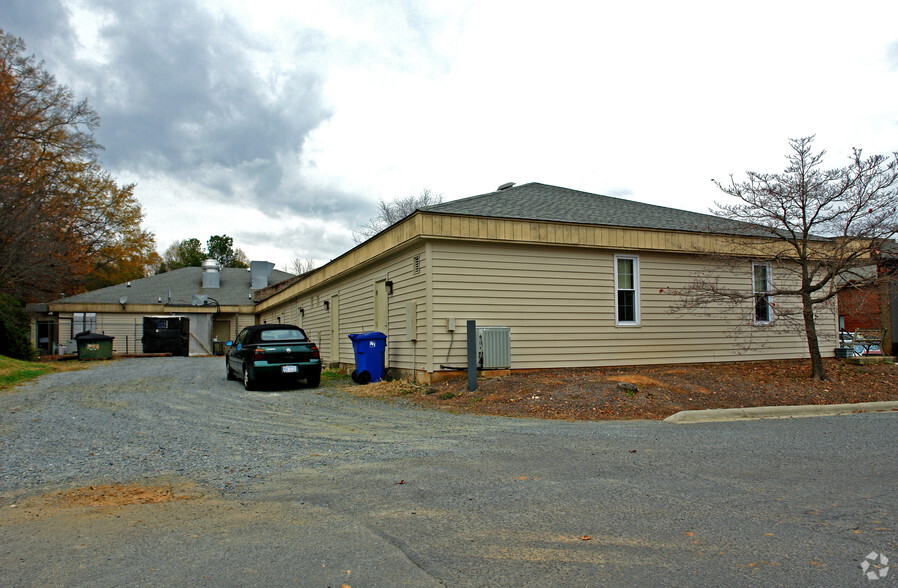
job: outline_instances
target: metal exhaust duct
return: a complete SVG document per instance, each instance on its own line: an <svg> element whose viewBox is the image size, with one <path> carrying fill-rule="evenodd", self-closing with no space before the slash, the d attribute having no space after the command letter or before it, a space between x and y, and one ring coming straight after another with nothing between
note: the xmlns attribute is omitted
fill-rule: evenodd
<svg viewBox="0 0 898 588"><path fill-rule="evenodd" d="M269 277L274 268L274 264L266 261L253 261L250 263L251 281L251 288L255 290L267 287L269 284Z"/></svg>

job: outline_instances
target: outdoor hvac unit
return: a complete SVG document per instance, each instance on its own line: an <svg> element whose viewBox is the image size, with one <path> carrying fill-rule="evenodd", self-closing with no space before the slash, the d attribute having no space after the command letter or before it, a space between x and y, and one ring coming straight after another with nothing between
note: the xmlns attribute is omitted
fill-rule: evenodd
<svg viewBox="0 0 898 588"><path fill-rule="evenodd" d="M510 368L510 327L477 327L477 348L478 366L483 369L505 369Z"/></svg>

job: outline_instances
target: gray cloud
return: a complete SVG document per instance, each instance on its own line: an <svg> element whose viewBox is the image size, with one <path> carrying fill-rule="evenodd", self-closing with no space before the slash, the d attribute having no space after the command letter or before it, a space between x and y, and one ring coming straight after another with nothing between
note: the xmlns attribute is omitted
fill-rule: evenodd
<svg viewBox="0 0 898 588"><path fill-rule="evenodd" d="M261 201L283 188L280 157L299 156L305 136L330 116L321 99L321 80L311 71L277 72L278 80L262 79L249 60L250 51L269 52L262 41L251 38L230 18L216 18L181 1L137 3L106 2L105 8L114 15L114 22L100 31L110 48L107 65L82 72L92 77L106 132L99 136L108 148L107 160L113 167L141 167L147 165L197 181L210 168L218 173L221 182L217 187L224 196L241 197L232 191L235 184L248 184ZM298 33L308 39L308 51L314 51L319 35L311 30Z"/></svg>
<svg viewBox="0 0 898 588"><path fill-rule="evenodd" d="M322 225L311 226L298 229L285 229L275 226L269 231L238 231L235 237L235 243L239 241L241 247L252 247L258 245L270 246L276 244L286 251L292 251L293 258L303 259L310 258L318 259L326 262L340 256L355 245L349 236L331 233Z"/></svg>
<svg viewBox="0 0 898 588"><path fill-rule="evenodd" d="M353 223L360 207L374 209L358 195L310 190L295 173L286 175L284 166L298 166L307 135L332 115L322 96L322 77L311 64L326 42L325 34L312 29L295 31L293 61L288 68L262 71L252 59L269 60L276 48L265 39L255 38L230 17L212 14L184 0L155 0L151 2L121 2L117 0L86 0L82 6L102 16L99 38L106 51L98 59L79 58L72 48L78 45L64 0L32 0L15 3L7 21L11 33L23 37L31 50L46 59L49 67L80 96L87 96L103 121L96 137L107 149L101 156L105 165L114 171L163 173L186 185L195 184L214 189L224 201L243 201L269 214L297 212L338 215Z"/></svg>
<svg viewBox="0 0 898 588"><path fill-rule="evenodd" d="M4 3L3 10L4 14L0 26L5 32L25 39L31 52L34 52L34 45L42 41L41 46L45 46L49 40L57 40L59 45L72 47L75 43L75 34L69 27L68 20L71 14L67 7L59 0L12 0Z"/></svg>
<svg viewBox="0 0 898 588"><path fill-rule="evenodd" d="M116 130L109 147L127 146L121 153L111 154L113 162L154 155L170 169L181 170L210 163L230 167L260 159L273 162L280 151L299 151L306 135L330 115L321 102L319 77L310 72L284 72L281 88L275 89L255 72L247 56L250 50L263 51L267 49L242 31L237 24L227 19L218 20L179 1L142 3L109 2L109 11L115 11L115 23L103 28L102 35L110 45L110 64L83 72L93 77L107 126ZM300 33L309 37L309 51L314 50L315 33Z"/></svg>

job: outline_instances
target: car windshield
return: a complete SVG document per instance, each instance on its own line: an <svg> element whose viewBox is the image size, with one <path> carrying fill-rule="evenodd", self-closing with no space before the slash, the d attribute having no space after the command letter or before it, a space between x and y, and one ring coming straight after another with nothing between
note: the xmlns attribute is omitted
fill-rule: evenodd
<svg viewBox="0 0 898 588"><path fill-rule="evenodd" d="M294 328L285 328L283 329L274 329L261 331L260 336L260 340L269 342L274 341L297 340L306 341L306 335L302 330Z"/></svg>

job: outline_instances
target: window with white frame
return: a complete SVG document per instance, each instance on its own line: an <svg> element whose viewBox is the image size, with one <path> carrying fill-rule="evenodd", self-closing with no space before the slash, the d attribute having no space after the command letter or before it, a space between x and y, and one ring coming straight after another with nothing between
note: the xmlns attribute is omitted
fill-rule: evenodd
<svg viewBox="0 0 898 588"><path fill-rule="evenodd" d="M80 333L87 331L96 332L96 313L73 313L72 324L72 337Z"/></svg>
<svg viewBox="0 0 898 588"><path fill-rule="evenodd" d="M639 260L637 256L630 256L616 255L614 259L615 265L615 317L617 326L636 326L640 324L639 272Z"/></svg>
<svg viewBox="0 0 898 588"><path fill-rule="evenodd" d="M754 320L756 324L769 324L772 320L770 296L771 287L770 276L770 265L766 263L753 263L753 288Z"/></svg>

